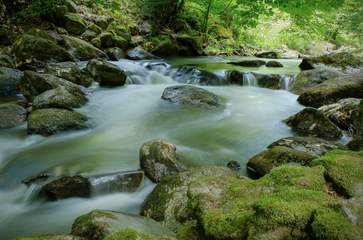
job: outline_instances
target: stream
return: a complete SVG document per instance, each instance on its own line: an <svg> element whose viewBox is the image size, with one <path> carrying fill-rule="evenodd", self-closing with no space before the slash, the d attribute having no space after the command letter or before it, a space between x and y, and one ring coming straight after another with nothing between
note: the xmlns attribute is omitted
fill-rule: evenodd
<svg viewBox="0 0 363 240"><path fill-rule="evenodd" d="M147 178L136 193L112 193L85 199L74 198L55 202L43 202L35 197L39 189L35 186L27 187L21 183L23 179L41 172L52 172L55 176L82 174L89 175L111 173L139 169L138 150L143 143L152 139L162 139L176 145L182 163L189 167L211 165L225 166L230 160L238 160L241 164L240 175L246 175L245 164L250 157L258 153L275 140L292 135L291 131L282 121L303 108L296 102L297 96L283 89L273 90L256 87L252 84L245 84L251 86L200 86L222 97L225 107L220 110L209 110L177 105L161 100L162 91L168 86L179 84L170 76L177 66L186 65L196 65L203 69L213 72L220 76L224 75L226 70L236 70L247 72L296 75L299 71L298 66L300 60L280 60L286 67L277 69L263 67L257 68L247 68L231 65L226 62L242 58L201 57L203 58L183 58L169 59L164 62L156 61L135 62L124 60L115 63L131 74L129 82L135 83L116 88L101 88L94 84L89 90L89 103L78 111L88 116L90 129L73 132L69 132L46 138L39 136L27 136L25 125L12 129L0 131L0 240L13 239L18 236L24 236L54 233L69 233L73 219L94 209L105 209L137 214L143 201L155 186Z"/></svg>

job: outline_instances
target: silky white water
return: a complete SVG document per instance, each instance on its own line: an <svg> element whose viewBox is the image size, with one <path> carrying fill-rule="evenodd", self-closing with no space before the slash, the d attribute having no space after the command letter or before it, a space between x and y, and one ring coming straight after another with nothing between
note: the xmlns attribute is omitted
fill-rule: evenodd
<svg viewBox="0 0 363 240"><path fill-rule="evenodd" d="M70 132L46 138L26 135L26 126L0 132L0 240L12 239L16 236L45 234L50 233L69 233L71 225L75 217L95 209L108 209L137 214L143 201L154 185L147 180L136 193L113 193L86 199L72 199L46 203L39 200L33 194L37 189L30 189L20 183L23 179L41 172L51 172L57 176L80 174L101 174L139 169L138 151L141 145L148 140L159 138L175 144L182 163L190 167L195 166L215 165L224 166L231 160L237 160L242 164L241 175L246 173L245 163L252 156L261 151L274 140L292 135L291 130L281 121L303 108L296 101L297 96L283 90L272 90L255 87L235 86L202 87L222 97L224 107L217 110L209 110L172 104L161 99L162 92L166 87L177 83L163 74L163 68L150 71L139 65L127 62L129 68L135 67L141 85L129 85L112 89L93 87L89 96L90 102L79 111L88 116L90 129L82 131Z"/></svg>

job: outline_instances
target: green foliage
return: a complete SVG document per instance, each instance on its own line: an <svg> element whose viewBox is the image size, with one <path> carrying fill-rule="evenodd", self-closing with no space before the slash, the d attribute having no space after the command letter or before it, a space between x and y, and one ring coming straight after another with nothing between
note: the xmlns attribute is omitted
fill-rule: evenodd
<svg viewBox="0 0 363 240"><path fill-rule="evenodd" d="M18 13L18 16L25 18L30 17L40 17L47 16L55 11L57 7L61 6L61 5L65 4L65 0L34 0L27 8Z"/></svg>
<svg viewBox="0 0 363 240"><path fill-rule="evenodd" d="M178 17L178 16L184 5L184 0L143 0L143 10L145 14L149 17L157 24L163 26L171 26L175 21Z"/></svg>

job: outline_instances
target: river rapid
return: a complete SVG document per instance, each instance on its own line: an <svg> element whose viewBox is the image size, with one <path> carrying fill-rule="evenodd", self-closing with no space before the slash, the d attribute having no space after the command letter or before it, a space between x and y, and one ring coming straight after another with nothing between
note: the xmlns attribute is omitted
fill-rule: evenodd
<svg viewBox="0 0 363 240"><path fill-rule="evenodd" d="M280 60L286 66L280 69L256 68L244 68L227 64L227 60L236 60L236 58L205 57L199 58L170 59L155 67L150 66L161 61L135 62L123 60L115 63L129 72L131 84L115 88L101 88L94 84L89 90L89 103L78 111L88 116L90 128L83 131L69 132L46 138L39 136L27 136L25 125L14 129L0 131L0 240L13 239L17 236L25 236L52 233L69 233L73 220L78 216L94 209L105 209L137 214L143 201L155 186L147 178L136 193L112 193L85 199L74 198L55 202L44 202L36 197L39 187L35 186L26 187L21 181L25 178L43 172L50 172L57 176L81 174L90 175L111 173L139 169L139 148L145 142L152 139L162 139L176 145L182 163L190 167L195 166L215 165L224 166L233 159L241 163L240 175L246 175L245 164L251 156L258 153L275 140L292 135L291 131L282 121L303 108L296 102L297 96L283 89L273 90L250 86L200 86L222 97L225 107L217 110L208 110L172 104L161 99L162 92L167 86L179 84L169 74L179 65L195 65L223 76L226 70L275 74L287 74L294 75L298 73L299 60Z"/></svg>

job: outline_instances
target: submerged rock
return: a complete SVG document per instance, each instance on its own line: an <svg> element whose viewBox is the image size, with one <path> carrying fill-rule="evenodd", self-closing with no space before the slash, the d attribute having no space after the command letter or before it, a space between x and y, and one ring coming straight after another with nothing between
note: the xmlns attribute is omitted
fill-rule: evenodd
<svg viewBox="0 0 363 240"><path fill-rule="evenodd" d="M65 88L68 92L76 96L83 96L85 95L81 87L64 79L48 74L42 74L31 71L25 71L24 76L22 80L20 85L20 89L22 93L27 99L31 101L37 96L45 91L57 88L61 86Z"/></svg>
<svg viewBox="0 0 363 240"><path fill-rule="evenodd" d="M286 147L299 151L304 152L315 157L317 157L323 155L328 152L335 149L346 149L346 147L342 144L338 142L334 141L328 141L320 138L312 137L286 137L288 138L284 138L280 139L268 146L269 149L277 146Z"/></svg>
<svg viewBox="0 0 363 240"><path fill-rule="evenodd" d="M165 142L161 140L152 140L147 142L142 145L139 152L140 156L140 167L144 170L146 175L154 182L160 182L163 177L176 174L185 170L185 168L182 164L178 162L176 153L176 149L175 145Z"/></svg>
<svg viewBox="0 0 363 240"><path fill-rule="evenodd" d="M305 106L320 107L324 105L331 104L336 102L341 99L348 98L363 98L363 71L360 72L349 74L325 81L322 83L305 91L299 96L298 101Z"/></svg>
<svg viewBox="0 0 363 240"><path fill-rule="evenodd" d="M45 69L45 73L57 76L58 77L65 79L73 83L87 87L88 87L92 84L93 80L92 78L87 71L81 70L78 64L73 62L64 62L60 63L52 63L47 65Z"/></svg>
<svg viewBox="0 0 363 240"><path fill-rule="evenodd" d="M16 104L10 103L6 103L4 104L0 104L0 129L10 128L15 127L24 123L26 119L27 115L27 113L26 109Z"/></svg>
<svg viewBox="0 0 363 240"><path fill-rule="evenodd" d="M320 165L324 166L327 179L333 183L333 188L339 193L344 196L349 198L354 197L363 197L363 152L358 152L338 150L334 150L317 159L312 162L312 166Z"/></svg>
<svg viewBox="0 0 363 240"><path fill-rule="evenodd" d="M283 64L277 61L269 61L266 63L266 67L277 68L283 68L284 66Z"/></svg>
<svg viewBox="0 0 363 240"><path fill-rule="evenodd" d="M244 67L260 67L266 65L266 62L263 60L259 60L255 59L257 60L244 60L236 62L229 62L228 64L236 65Z"/></svg>
<svg viewBox="0 0 363 240"><path fill-rule="evenodd" d="M303 135L309 136L313 136L318 137L329 140L335 140L339 139L342 135L342 133L339 128L330 121L323 113L316 109L312 108L305 108L300 112L284 121L288 124L287 125L291 127L293 131L295 131Z"/></svg>
<svg viewBox="0 0 363 240"><path fill-rule="evenodd" d="M28 134L39 134L45 136L53 135L62 131L83 129L87 128L87 123L86 125L87 118L80 113L69 111L70 110L49 108L50 109L42 109L36 110L31 113L28 118Z"/></svg>
<svg viewBox="0 0 363 240"><path fill-rule="evenodd" d="M146 218L138 216L129 215L121 213L111 211L101 210L95 210L87 214L81 216L76 219L73 224L71 234L86 239L90 240L119 239L115 238L118 234L123 237L122 231L129 230L131 228L137 230L139 233L155 235L159 237L174 237L174 233L169 230L165 228L160 224L151 219Z"/></svg>
<svg viewBox="0 0 363 240"><path fill-rule="evenodd" d="M195 106L202 107L211 108L215 108L220 106L220 98L216 95L206 90L194 86L186 85L181 85L179 86L175 86L167 87L164 91L161 98L170 102L179 104Z"/></svg>
<svg viewBox="0 0 363 240"><path fill-rule="evenodd" d="M318 109L320 111L326 116L336 125L341 129L353 132L355 131L354 126L353 120L353 116L359 109L360 99L352 98L346 98L348 99L344 99L340 100L336 103L323 106Z"/></svg>
<svg viewBox="0 0 363 240"><path fill-rule="evenodd" d="M294 163L302 165L307 165L315 158L308 153L290 148L282 146L276 146L268 149L258 154L250 159L247 164L248 169L255 175L258 177L261 177L270 172L271 169L282 165L290 163Z"/></svg>
<svg viewBox="0 0 363 240"><path fill-rule="evenodd" d="M188 198L187 193L189 184L193 182L203 181L204 178L209 177L221 178L229 176L236 176L236 172L224 167L204 167L202 168L194 168L173 176L166 177L158 184L150 195L146 199L143 205L141 213L145 216L164 223L168 227L175 230L179 224L187 220L193 213L188 208ZM213 184L209 186L213 189Z"/></svg>
<svg viewBox="0 0 363 240"><path fill-rule="evenodd" d="M126 55L128 59L133 60L143 60L152 59L156 59L159 58L150 53L144 50L144 49L140 47L136 47L132 49L127 51Z"/></svg>
<svg viewBox="0 0 363 240"><path fill-rule="evenodd" d="M5 67L0 67L0 96L11 96L16 94L19 90L18 91L18 86L20 83L24 73L18 70Z"/></svg>
<svg viewBox="0 0 363 240"><path fill-rule="evenodd" d="M74 58L82 61L83 60L88 60L92 59L97 58L107 59L108 58L106 54L102 51L89 43L78 38L64 35L61 37L63 37L65 44L66 49L67 49L69 54L71 54Z"/></svg>
<svg viewBox="0 0 363 240"><path fill-rule="evenodd" d="M70 198L73 197L87 198L90 197L91 187L90 183L87 178L80 176L65 176L67 177L62 177L46 184L41 188L40 194L45 196L48 200L52 201Z"/></svg>
<svg viewBox="0 0 363 240"><path fill-rule="evenodd" d="M95 79L95 80L99 82L100 86L122 86L125 84L127 76L126 73L117 66L108 62L94 59L88 63L87 68L87 69Z"/></svg>
<svg viewBox="0 0 363 240"><path fill-rule="evenodd" d="M87 103L87 99L85 96L81 95L74 95L67 91L65 87L61 86L59 87L54 89L48 90L35 97L33 101L33 109L54 108L62 108L71 110L74 108L78 108L82 106Z"/></svg>

